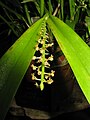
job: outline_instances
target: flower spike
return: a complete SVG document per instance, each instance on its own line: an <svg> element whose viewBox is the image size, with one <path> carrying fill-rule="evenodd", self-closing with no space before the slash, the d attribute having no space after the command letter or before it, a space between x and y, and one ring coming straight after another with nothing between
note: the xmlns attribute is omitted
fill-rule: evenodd
<svg viewBox="0 0 90 120"><path fill-rule="evenodd" d="M54 44L55 43L50 43L49 40L49 34L48 34L46 29L46 25L45 20L42 24L42 27L40 33L40 37L37 42L37 45L35 47L36 51L40 54L38 56L36 55L33 56L33 60L35 61L35 65L32 64L31 66L34 72L33 74L32 72L32 80L40 81L40 84L36 82L36 84L34 85L39 86L39 87L42 91L44 88L44 83L50 84L53 83L52 77L54 77L54 75L55 71L51 70L49 69L51 69L50 66L50 62L54 61L53 60L53 55L50 53L48 48L52 47Z"/></svg>

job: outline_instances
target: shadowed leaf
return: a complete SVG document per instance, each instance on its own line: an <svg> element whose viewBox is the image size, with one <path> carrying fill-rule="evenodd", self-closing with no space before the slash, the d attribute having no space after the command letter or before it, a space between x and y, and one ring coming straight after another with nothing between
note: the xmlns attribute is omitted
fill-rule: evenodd
<svg viewBox="0 0 90 120"><path fill-rule="evenodd" d="M53 16L50 16L50 18L48 18L47 22L53 33L58 43L66 57L73 71L80 86L89 103L90 103L90 49L86 43L75 33L72 29L59 19Z"/></svg>

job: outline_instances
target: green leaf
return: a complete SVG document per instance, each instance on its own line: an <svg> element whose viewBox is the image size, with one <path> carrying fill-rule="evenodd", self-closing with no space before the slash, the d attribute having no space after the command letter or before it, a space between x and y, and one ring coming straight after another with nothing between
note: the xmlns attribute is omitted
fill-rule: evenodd
<svg viewBox="0 0 90 120"><path fill-rule="evenodd" d="M47 22L53 33L57 41L66 57L73 71L80 86L89 103L90 103L90 49L86 43L75 33L72 29L59 19L53 16L50 16L50 18L48 18Z"/></svg>
<svg viewBox="0 0 90 120"><path fill-rule="evenodd" d="M23 0L21 3L33 2L36 0Z"/></svg>
<svg viewBox="0 0 90 120"><path fill-rule="evenodd" d="M61 17L63 21L64 19L64 0L60 0L60 2L61 6L60 4L61 10Z"/></svg>
<svg viewBox="0 0 90 120"><path fill-rule="evenodd" d="M90 18L90 9L87 9L87 13ZM90 4L88 4L89 6L90 8Z"/></svg>
<svg viewBox="0 0 90 120"><path fill-rule="evenodd" d="M42 23L44 20L44 18L41 19L30 27L18 40L14 43L2 57L0 60L0 120L4 120L6 114L9 108L10 103L16 92L27 69L30 64L30 63L35 52L35 46L40 36L40 34Z"/></svg>
<svg viewBox="0 0 90 120"><path fill-rule="evenodd" d="M86 16L85 20L86 22L89 33L90 35L90 17Z"/></svg>
<svg viewBox="0 0 90 120"><path fill-rule="evenodd" d="M74 0L69 0L70 13L71 20L74 20L75 10L75 4Z"/></svg>
<svg viewBox="0 0 90 120"><path fill-rule="evenodd" d="M40 0L40 16L42 17L44 14L44 7L45 3L44 5L44 0Z"/></svg>
<svg viewBox="0 0 90 120"><path fill-rule="evenodd" d="M75 28L75 23L76 25L75 21L73 21L66 19L65 23L74 30Z"/></svg>
<svg viewBox="0 0 90 120"><path fill-rule="evenodd" d="M29 12L27 4L25 3L24 5L25 11L29 25L31 26L32 24L31 18Z"/></svg>
<svg viewBox="0 0 90 120"><path fill-rule="evenodd" d="M48 1L49 10L49 14L53 15L52 14L53 10L53 6L52 5L51 0Z"/></svg>

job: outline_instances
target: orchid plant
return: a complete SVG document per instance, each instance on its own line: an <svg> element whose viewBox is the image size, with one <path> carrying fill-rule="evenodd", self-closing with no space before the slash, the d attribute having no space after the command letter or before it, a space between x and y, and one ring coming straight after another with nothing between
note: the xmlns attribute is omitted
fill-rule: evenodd
<svg viewBox="0 0 90 120"><path fill-rule="evenodd" d="M44 83L52 84L50 83L54 82L53 79L55 71L50 68L50 64L53 60L53 55L50 53L48 48L51 48L55 44L51 41L50 40L49 36L50 38L49 30L51 34L52 33L61 49L66 57L81 88L88 102L90 103L90 49L89 47L78 34L74 31L75 25L77 21L79 12L79 7L75 10L75 5L76 5L75 1L73 1L69 0L70 6L70 21L68 21L68 16L65 21L64 19L63 8L63 0L56 0L58 1L58 5L53 13L53 5L51 4L51 0L48 1L49 10L43 5L45 5L45 1L44 0L40 0L39 2L34 1L36 0L23 0L22 4L23 3L25 3L25 9L27 14L26 14L28 21L29 25L22 16L13 11L11 12L15 15L20 18L24 20L24 21L28 27L28 28L16 41L7 51L1 58L0 61L0 120L4 120L6 114L9 108L9 106L21 82L21 81L25 74L32 60L37 64L32 64L31 66L33 70L32 76L32 80L36 80L36 86L39 86L42 91L44 88ZM26 3L30 2L33 1L35 4L37 9L40 14L40 18L34 23L31 21ZM81 9L86 7L85 0L80 0L81 6L80 5ZM4 20L8 24L15 34L17 34L16 33L9 23L1 16L0 17L0 18ZM10 9L0 2L0 5L4 6L8 11L12 11ZM89 35L90 33L90 27L88 27L89 31ZM90 0L88 0L88 1L90 5ZM59 13L59 11L61 7L61 11ZM38 52L38 55L35 53ZM88 23L90 23L89 20ZM60 15L61 12L61 17ZM39 85L38 83L39 80Z"/></svg>

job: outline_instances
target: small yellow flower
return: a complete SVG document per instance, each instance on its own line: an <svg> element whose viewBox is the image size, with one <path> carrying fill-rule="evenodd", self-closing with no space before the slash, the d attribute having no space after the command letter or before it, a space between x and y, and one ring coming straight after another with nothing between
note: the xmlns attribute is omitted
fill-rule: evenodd
<svg viewBox="0 0 90 120"><path fill-rule="evenodd" d="M38 68L32 64L31 66L33 70L36 70Z"/></svg>
<svg viewBox="0 0 90 120"><path fill-rule="evenodd" d="M47 83L49 84L52 84L53 82L53 81L50 77L48 81L47 79Z"/></svg>
<svg viewBox="0 0 90 120"><path fill-rule="evenodd" d="M51 75L53 77L54 77L55 71L51 70L50 76Z"/></svg>
<svg viewBox="0 0 90 120"><path fill-rule="evenodd" d="M50 66L50 65L46 60L45 62L45 66Z"/></svg>
<svg viewBox="0 0 90 120"><path fill-rule="evenodd" d="M37 52L38 51L41 49L38 47L38 43L35 47Z"/></svg>
<svg viewBox="0 0 90 120"><path fill-rule="evenodd" d="M44 50L44 49L41 48L39 49L41 54L43 54Z"/></svg>
<svg viewBox="0 0 90 120"><path fill-rule="evenodd" d="M43 39L40 43L43 44L44 44L44 43Z"/></svg>
<svg viewBox="0 0 90 120"><path fill-rule="evenodd" d="M32 60L35 60L36 58L36 56L33 56Z"/></svg>
<svg viewBox="0 0 90 120"><path fill-rule="evenodd" d="M45 75L45 79L48 79L49 76L47 75Z"/></svg>
<svg viewBox="0 0 90 120"><path fill-rule="evenodd" d="M41 72L38 68L37 73L38 71L38 75L41 75Z"/></svg>
<svg viewBox="0 0 90 120"><path fill-rule="evenodd" d="M36 62L38 63L42 62L42 59L40 59Z"/></svg>
<svg viewBox="0 0 90 120"><path fill-rule="evenodd" d="M51 47L55 44L53 43L49 44L48 45L47 43L46 48Z"/></svg>
<svg viewBox="0 0 90 120"><path fill-rule="evenodd" d="M42 42L41 41L41 37L39 40L38 38L38 43Z"/></svg>
<svg viewBox="0 0 90 120"><path fill-rule="evenodd" d="M53 61L53 55L51 55L48 59L48 60Z"/></svg>
<svg viewBox="0 0 90 120"><path fill-rule="evenodd" d="M37 82L36 81L35 85L38 89L39 87L39 86Z"/></svg>
<svg viewBox="0 0 90 120"><path fill-rule="evenodd" d="M38 79L33 72L31 75L32 76L32 80L35 80L40 81L42 79Z"/></svg>
<svg viewBox="0 0 90 120"><path fill-rule="evenodd" d="M32 76L32 80L35 80L35 77L33 72L31 75Z"/></svg>

